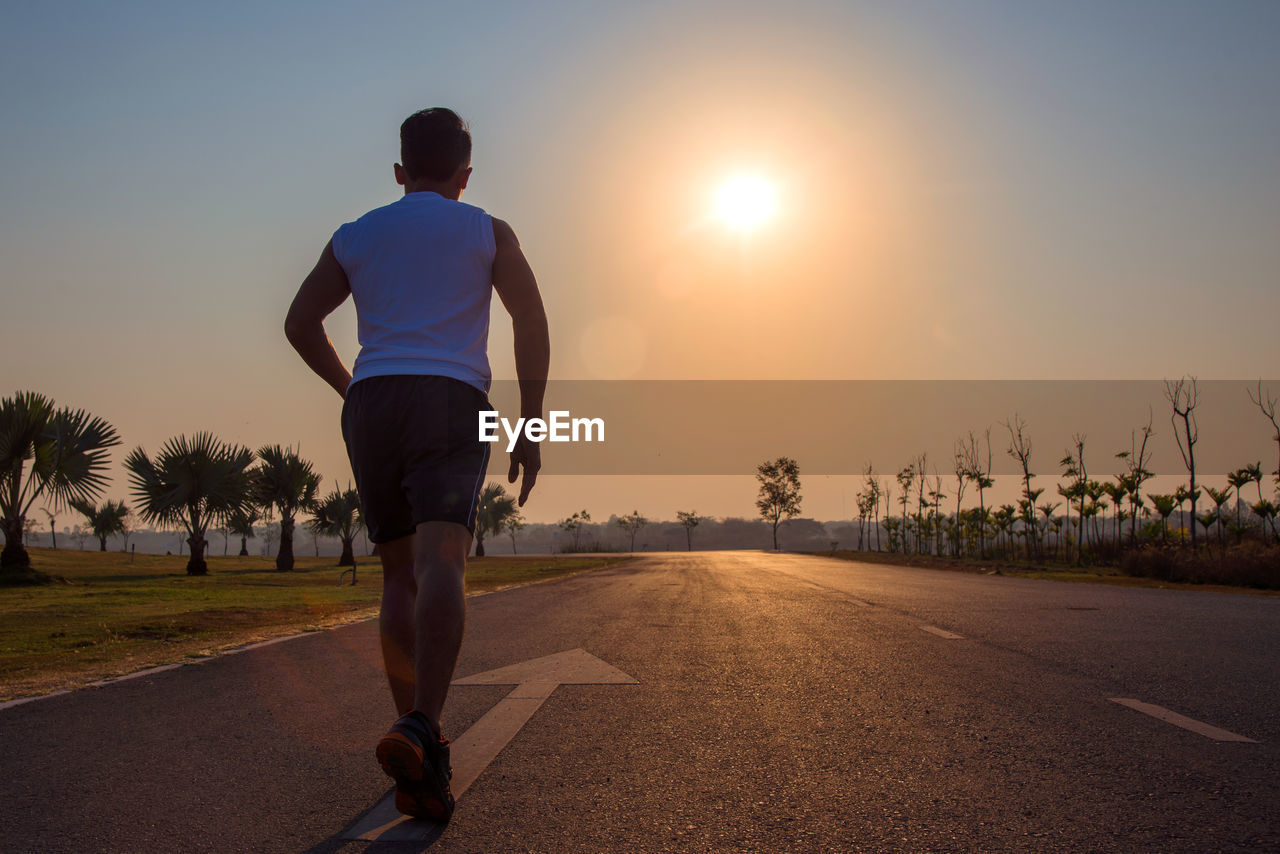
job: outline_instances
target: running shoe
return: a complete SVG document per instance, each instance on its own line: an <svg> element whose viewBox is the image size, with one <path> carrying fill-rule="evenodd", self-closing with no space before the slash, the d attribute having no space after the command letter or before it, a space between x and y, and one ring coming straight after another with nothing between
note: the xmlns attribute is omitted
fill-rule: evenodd
<svg viewBox="0 0 1280 854"><path fill-rule="evenodd" d="M454 812L455 802L449 786L451 775L449 741L441 737L424 714L415 710L401 717L377 745L376 756L384 772L396 781L396 809L402 813L415 818L446 822Z"/></svg>

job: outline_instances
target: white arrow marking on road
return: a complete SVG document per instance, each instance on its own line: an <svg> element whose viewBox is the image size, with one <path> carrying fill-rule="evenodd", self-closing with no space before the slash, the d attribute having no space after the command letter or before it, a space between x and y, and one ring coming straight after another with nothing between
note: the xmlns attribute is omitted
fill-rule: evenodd
<svg viewBox="0 0 1280 854"><path fill-rule="evenodd" d="M1248 738L1179 714L1161 706L1127 698L1109 698L1111 702L1119 704L1217 741L1253 743L1259 743L1253 739Z"/></svg>
<svg viewBox="0 0 1280 854"><path fill-rule="evenodd" d="M453 685L517 685L515 689L455 740L450 745L453 770L451 788L456 799L462 795L560 684L638 684L636 680L582 649L574 649L456 680ZM393 792L344 833L341 838L371 841L422 841L439 832L439 826L403 816L395 809Z"/></svg>

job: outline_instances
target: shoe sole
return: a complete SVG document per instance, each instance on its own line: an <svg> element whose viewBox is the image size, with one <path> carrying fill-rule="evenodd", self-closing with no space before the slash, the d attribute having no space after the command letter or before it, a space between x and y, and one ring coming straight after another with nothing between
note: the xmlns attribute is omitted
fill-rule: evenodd
<svg viewBox="0 0 1280 854"><path fill-rule="evenodd" d="M398 811L411 817L436 821L447 821L452 813L435 787L424 778L423 766L424 758L420 748L404 735L393 732L387 734L377 745L376 756L384 772L396 781L395 807Z"/></svg>
<svg viewBox="0 0 1280 854"><path fill-rule="evenodd" d="M420 782L423 777L423 768L424 756L420 748L404 735L393 731L382 738L376 747L376 756L384 772L395 780L398 786L401 782Z"/></svg>

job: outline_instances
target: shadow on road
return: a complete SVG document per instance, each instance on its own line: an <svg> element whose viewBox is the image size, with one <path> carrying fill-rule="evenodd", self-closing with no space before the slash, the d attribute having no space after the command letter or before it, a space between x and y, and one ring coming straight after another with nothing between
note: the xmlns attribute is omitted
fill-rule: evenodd
<svg viewBox="0 0 1280 854"><path fill-rule="evenodd" d="M386 828L384 836L370 840L353 838L357 829L380 803L382 798L372 806L355 816L335 835L305 850L302 854L335 854L339 852L366 854L413 854L429 849L443 834L448 824L411 820L399 822Z"/></svg>

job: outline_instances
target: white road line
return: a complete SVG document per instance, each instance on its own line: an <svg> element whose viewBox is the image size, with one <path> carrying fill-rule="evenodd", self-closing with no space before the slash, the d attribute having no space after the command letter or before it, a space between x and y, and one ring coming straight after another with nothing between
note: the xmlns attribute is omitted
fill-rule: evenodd
<svg viewBox="0 0 1280 854"><path fill-rule="evenodd" d="M929 625L921 625L919 628L936 636L947 639L963 639L964 636L954 633Z"/></svg>
<svg viewBox="0 0 1280 854"><path fill-rule="evenodd" d="M1113 702L1143 713L1158 719L1217 741L1255 743L1259 743L1257 741L1179 714L1163 707L1134 699L1118 698L1108 698Z"/></svg>

